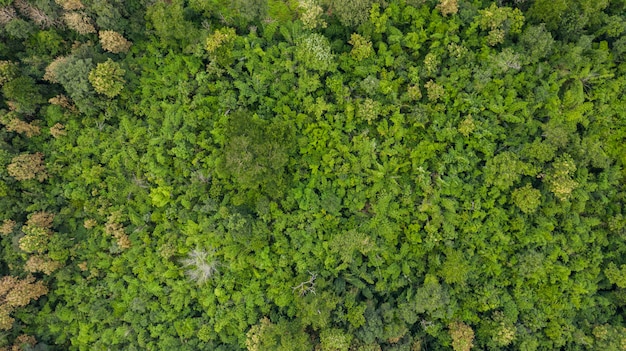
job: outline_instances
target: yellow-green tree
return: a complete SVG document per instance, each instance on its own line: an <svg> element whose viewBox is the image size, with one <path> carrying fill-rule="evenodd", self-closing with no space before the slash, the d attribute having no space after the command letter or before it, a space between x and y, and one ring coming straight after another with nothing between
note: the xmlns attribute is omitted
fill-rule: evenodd
<svg viewBox="0 0 626 351"><path fill-rule="evenodd" d="M123 89L125 81L123 77L125 72L118 63L108 59L106 62L98 64L89 74L89 80L97 93L103 94L111 98L117 96Z"/></svg>

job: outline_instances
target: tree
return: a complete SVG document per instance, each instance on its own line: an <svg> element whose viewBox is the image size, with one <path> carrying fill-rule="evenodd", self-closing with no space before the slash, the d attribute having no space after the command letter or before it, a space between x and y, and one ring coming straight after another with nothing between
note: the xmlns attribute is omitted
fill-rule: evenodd
<svg viewBox="0 0 626 351"><path fill-rule="evenodd" d="M42 183L48 176L43 158L43 153L36 153L34 154L22 154L15 157L11 160L11 162L7 167L8 173L17 180L21 181L35 179Z"/></svg>
<svg viewBox="0 0 626 351"><path fill-rule="evenodd" d="M523 49L524 56L529 63L535 63L544 58L550 55L553 50L554 41L551 33L547 31L544 24L541 24L536 26L527 26L520 37L520 43Z"/></svg>
<svg viewBox="0 0 626 351"><path fill-rule="evenodd" d="M321 351L347 351L349 350L352 337L339 329L334 328L332 329L324 329L320 334Z"/></svg>
<svg viewBox="0 0 626 351"><path fill-rule="evenodd" d="M11 38L18 39L26 39L35 31L35 27L31 23L24 20L20 18L14 18L7 23L4 27L4 29Z"/></svg>
<svg viewBox="0 0 626 351"><path fill-rule="evenodd" d="M84 6L80 0L55 0L56 3L61 6L64 10L69 11L71 11L80 10L84 8Z"/></svg>
<svg viewBox="0 0 626 351"><path fill-rule="evenodd" d="M447 16L451 14L456 14L458 11L458 7L457 0L440 0L439 4L437 5L437 9L439 9L442 15Z"/></svg>
<svg viewBox="0 0 626 351"><path fill-rule="evenodd" d="M569 198L573 190L579 186L578 182L572 179L573 174L577 168L575 163L569 154L565 154L557 159L552 165L552 169L546 177L545 180L549 185L550 189L555 195L559 199L563 201Z"/></svg>
<svg viewBox="0 0 626 351"><path fill-rule="evenodd" d="M121 34L111 30L99 31L100 42L104 50L114 53L124 53L128 51L131 47L132 43L124 38Z"/></svg>
<svg viewBox="0 0 626 351"><path fill-rule="evenodd" d="M60 83L64 87L66 92L72 99L81 112L86 113L92 112L95 98L94 90L88 78L94 66L92 58L83 58L78 55L71 55L64 58L58 58L48 66L46 74L46 79Z"/></svg>
<svg viewBox="0 0 626 351"><path fill-rule="evenodd" d="M228 66L232 63L233 59L231 52L234 46L234 42L237 36L234 29L226 27L218 29L208 36L205 43L205 47L211 59L224 66Z"/></svg>
<svg viewBox="0 0 626 351"><path fill-rule="evenodd" d="M317 33L313 33L298 40L296 47L295 58L302 63L305 68L324 72L333 68L334 55L332 54L330 44L325 37Z"/></svg>
<svg viewBox="0 0 626 351"><path fill-rule="evenodd" d="M355 27L369 20L370 10L375 1L376 0L332 0L331 7L334 13L342 24L347 27Z"/></svg>
<svg viewBox="0 0 626 351"><path fill-rule="evenodd" d="M464 323L460 322L453 322L448 325L450 335L452 338L452 346L455 351L469 351L473 345L474 333L470 326Z"/></svg>
<svg viewBox="0 0 626 351"><path fill-rule="evenodd" d="M14 7L10 6L3 6L1 7L0 8L0 25L6 26L7 24L17 17L17 14ZM5 4L0 4L0 5L4 5Z"/></svg>
<svg viewBox="0 0 626 351"><path fill-rule="evenodd" d="M300 15L300 19L304 25L305 28L310 29L316 29L317 27L326 28L327 24L321 17L323 10L321 6L319 6L315 0L299 0Z"/></svg>
<svg viewBox="0 0 626 351"><path fill-rule="evenodd" d="M247 189L256 189L260 187L272 197L281 196L281 190L287 180L285 170L289 160L289 146L293 140L291 127L284 122L265 121L247 111L242 110L234 112L229 115L225 143L219 163L219 172L225 176L231 177L240 188Z"/></svg>
<svg viewBox="0 0 626 351"><path fill-rule="evenodd" d="M174 0L170 1L159 1L148 7L147 12L147 19L150 25L149 29L152 29L165 45L184 48L202 38L198 30L190 22L185 19L184 1L180 0Z"/></svg>
<svg viewBox="0 0 626 351"><path fill-rule="evenodd" d="M200 285L206 282L218 273L217 266L219 265L219 261L214 256L214 250L208 251L199 249L195 249L188 253L187 257L181 261L184 267L189 268L185 271L190 280Z"/></svg>
<svg viewBox="0 0 626 351"><path fill-rule="evenodd" d="M516 206L523 212L527 214L533 213L538 207L541 203L541 192L538 190L533 188L530 184L526 184L524 187L515 189L512 194L512 199Z"/></svg>
<svg viewBox="0 0 626 351"><path fill-rule="evenodd" d="M519 157L515 154L509 151L505 151L488 160L484 172L485 176L485 180L488 185L492 184L501 189L506 190L518 182L522 175L529 175L533 176L536 174L536 170L529 164L519 160Z"/></svg>
<svg viewBox="0 0 626 351"><path fill-rule="evenodd" d="M116 62L110 59L109 59L103 63L99 63L89 74L89 79L96 92L100 93L112 98L118 95L124 87L125 80L124 79L125 70Z"/></svg>
<svg viewBox="0 0 626 351"><path fill-rule="evenodd" d="M0 87L12 80L18 77L19 73L18 65L13 62L9 61L0 61Z"/></svg>
<svg viewBox="0 0 626 351"><path fill-rule="evenodd" d="M494 46L503 43L507 35L521 33L524 22L524 17L521 11L515 7L515 9L508 7L498 7L494 1L489 8L479 11L479 15L477 18L477 23L480 28L484 30L489 30L488 37L486 38L489 45Z"/></svg>
<svg viewBox="0 0 626 351"><path fill-rule="evenodd" d="M281 320L277 323L272 323L266 316L255 325L250 328L246 335L246 346L249 351L276 350L277 351L309 351L312 347L309 337L297 321L293 321Z"/></svg>
<svg viewBox="0 0 626 351"><path fill-rule="evenodd" d="M10 315L13 312L19 307L23 307L29 304L32 300L36 300L40 297L48 293L48 290L41 281L35 281L35 277L29 276L23 280L12 276L5 276L0 279L0 296L2 303L0 303L0 330L11 330L14 320Z"/></svg>
<svg viewBox="0 0 626 351"><path fill-rule="evenodd" d="M40 104L44 103L45 101L39 90L39 86L36 84L35 80L27 76L21 76L10 81L4 84L2 88L3 93L6 99L14 103L15 112L26 114L34 114Z"/></svg>
<svg viewBox="0 0 626 351"><path fill-rule="evenodd" d="M74 11L64 13L64 20L68 27L69 27L77 32L82 35L88 35L86 34L96 33L96 29L92 23L91 18L87 16L84 12Z"/></svg>
<svg viewBox="0 0 626 351"><path fill-rule="evenodd" d="M353 46L353 47L350 53L352 57L356 59L357 61L361 61L369 57L374 53L371 41L367 39L356 33L353 33L348 43Z"/></svg>
<svg viewBox="0 0 626 351"><path fill-rule="evenodd" d="M9 132L11 131L26 135L29 138L40 134L40 127L34 123L37 122L29 123L24 121L17 117L16 112L12 112L0 117L0 123L4 124Z"/></svg>

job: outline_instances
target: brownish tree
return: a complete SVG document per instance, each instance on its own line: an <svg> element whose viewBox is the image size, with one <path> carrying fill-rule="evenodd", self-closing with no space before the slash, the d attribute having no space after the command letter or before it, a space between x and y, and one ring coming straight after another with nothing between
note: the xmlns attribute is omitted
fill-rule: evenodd
<svg viewBox="0 0 626 351"><path fill-rule="evenodd" d="M124 53L128 51L132 45L132 43L123 37L120 33L111 30L99 31L100 42L104 50L114 53Z"/></svg>
<svg viewBox="0 0 626 351"><path fill-rule="evenodd" d="M22 307L28 305L32 300L36 300L43 295L47 294L48 290L46 286L40 281L35 281L35 277L29 276L23 280L12 276L5 276L0 279L0 330L10 330L13 324L14 320L10 315L17 307Z"/></svg>
<svg viewBox="0 0 626 351"><path fill-rule="evenodd" d="M21 181L24 180L36 179L41 182L48 178L44 161L44 155L41 153L36 153L34 154L22 154L13 158L11 162L7 167L8 173L17 180Z"/></svg>
<svg viewBox="0 0 626 351"><path fill-rule="evenodd" d="M70 28L74 30L80 34L84 35L97 32L91 20L85 13L76 11L75 11L65 13L64 18L65 22Z"/></svg>

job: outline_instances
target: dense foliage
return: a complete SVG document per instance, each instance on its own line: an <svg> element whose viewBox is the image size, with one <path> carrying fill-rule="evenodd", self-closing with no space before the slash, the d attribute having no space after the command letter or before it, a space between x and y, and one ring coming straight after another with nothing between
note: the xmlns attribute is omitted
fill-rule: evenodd
<svg viewBox="0 0 626 351"><path fill-rule="evenodd" d="M538 350L626 350L626 313L626 1L618 0L187 0L0 0L0 246L0 346L4 350L386 350L493 349Z"/></svg>

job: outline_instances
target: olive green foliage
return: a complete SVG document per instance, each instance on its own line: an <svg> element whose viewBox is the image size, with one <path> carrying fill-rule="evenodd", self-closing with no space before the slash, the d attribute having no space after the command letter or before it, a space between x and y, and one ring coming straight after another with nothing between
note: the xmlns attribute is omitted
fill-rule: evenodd
<svg viewBox="0 0 626 351"><path fill-rule="evenodd" d="M125 70L121 68L120 64L110 59L106 61L98 64L95 68L90 71L88 78L97 93L103 94L110 98L117 96L122 91L125 82L124 78Z"/></svg>
<svg viewBox="0 0 626 351"><path fill-rule="evenodd" d="M18 77L19 70L16 64L10 61L0 61L0 87L10 81Z"/></svg>
<svg viewBox="0 0 626 351"><path fill-rule="evenodd" d="M369 17L371 7L375 2L375 0L332 0L331 5L334 13L342 24L347 27L355 27L367 21Z"/></svg>
<svg viewBox="0 0 626 351"><path fill-rule="evenodd" d="M39 88L34 79L24 76L19 77L9 81L2 86L2 92L5 99L14 103L14 108L17 112L27 114L33 114L38 106L45 101L39 90Z"/></svg>
<svg viewBox="0 0 626 351"><path fill-rule="evenodd" d="M479 27L484 30L488 30L487 43L492 46L503 43L507 35L520 33L524 22L524 17L521 11L517 8L499 7L493 2L490 7L484 10L480 10L477 22Z"/></svg>
<svg viewBox="0 0 626 351"><path fill-rule="evenodd" d="M272 197L280 195L287 184L286 169L290 155L289 144L294 142L292 131L287 123L275 121L266 121L246 110L233 112L227 116L223 154L219 162L217 170L225 176L232 178L236 185L242 189L256 189L260 187Z"/></svg>
<svg viewBox="0 0 626 351"><path fill-rule="evenodd" d="M0 349L69 350L363 351L436 350L621 350L626 343L626 151L626 64L626 9L624 1L284 0L250 1L144 0L0 0L0 270Z"/></svg>

